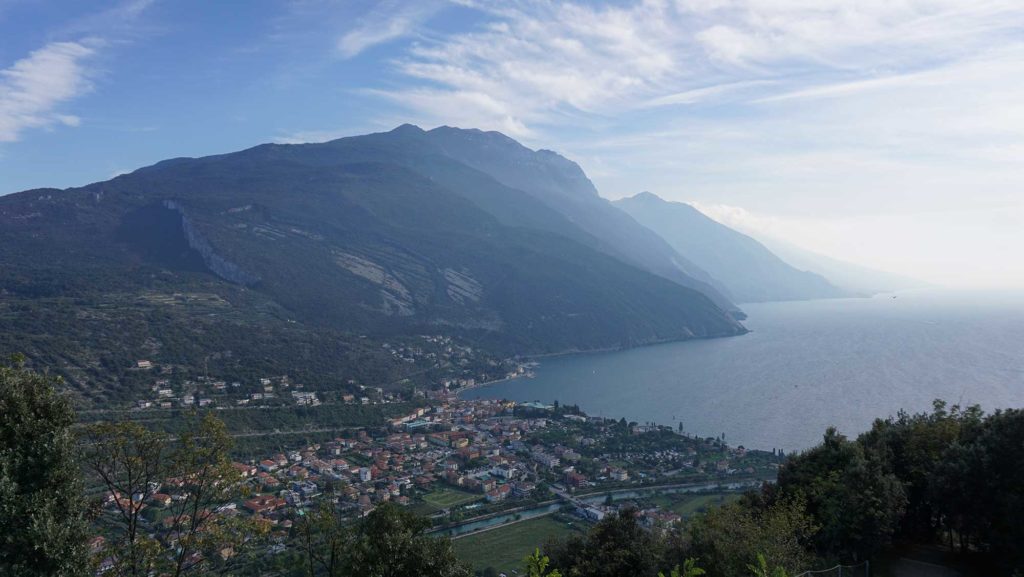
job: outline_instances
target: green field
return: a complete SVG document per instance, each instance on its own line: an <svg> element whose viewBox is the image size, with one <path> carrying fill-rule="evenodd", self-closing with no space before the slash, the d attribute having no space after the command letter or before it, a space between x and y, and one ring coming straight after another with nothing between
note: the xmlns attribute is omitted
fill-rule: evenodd
<svg viewBox="0 0 1024 577"><path fill-rule="evenodd" d="M422 497L423 501L429 505L437 509L447 509L482 499L484 495L448 488L442 488L433 490Z"/></svg>
<svg viewBox="0 0 1024 577"><path fill-rule="evenodd" d="M723 505L739 498L740 493L731 492L727 493L693 494L663 494L655 497L650 500L661 507L674 512L685 518L689 518L705 510L710 507Z"/></svg>
<svg viewBox="0 0 1024 577"><path fill-rule="evenodd" d="M522 560L551 537L563 537L573 532L585 530L585 525L580 522L568 524L547 516L538 518L515 523L461 538L454 541L455 550L459 557L468 562L476 569L483 569L489 566L512 575L512 570L522 571Z"/></svg>

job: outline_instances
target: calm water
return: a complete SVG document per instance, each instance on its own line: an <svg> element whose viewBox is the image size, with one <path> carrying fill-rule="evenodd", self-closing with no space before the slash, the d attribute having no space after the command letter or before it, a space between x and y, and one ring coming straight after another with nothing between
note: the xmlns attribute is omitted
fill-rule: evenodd
<svg viewBox="0 0 1024 577"><path fill-rule="evenodd" d="M928 410L936 397L964 404L978 403L985 409L1024 407L1024 293L952 293L921 291L872 298L744 305L750 334L733 338L665 344L612 353L544 359L535 378L509 381L469 391L464 396L579 404L587 413L676 426L682 421L685 431L709 437L724 433L729 444L758 448L794 450L814 445L829 424L850 436L869 428L874 417L891 415L901 408L911 411Z"/></svg>

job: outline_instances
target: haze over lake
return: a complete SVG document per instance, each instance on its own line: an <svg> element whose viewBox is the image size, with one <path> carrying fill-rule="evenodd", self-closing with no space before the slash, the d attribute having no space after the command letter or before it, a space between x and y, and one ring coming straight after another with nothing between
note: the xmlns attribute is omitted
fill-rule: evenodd
<svg viewBox="0 0 1024 577"><path fill-rule="evenodd" d="M729 443L753 448L796 450L815 445L829 424L852 436L870 427L873 418L895 413L900 407L909 411L929 410L935 397L963 404L979 403L985 410L1024 406L1024 295L1017 293L956 293L936 291L916 291L864 299L842 299L743 305L751 333L740 337L664 344L617 352L543 359L535 378L503 382L465 392L466 398L502 398L578 404L590 414L677 426L681 420L687 432L711 437L724 433Z"/></svg>

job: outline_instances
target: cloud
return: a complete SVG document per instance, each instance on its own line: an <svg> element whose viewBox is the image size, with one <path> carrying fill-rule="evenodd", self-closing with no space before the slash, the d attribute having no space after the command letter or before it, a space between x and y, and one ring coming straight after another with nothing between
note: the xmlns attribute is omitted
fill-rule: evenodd
<svg viewBox="0 0 1024 577"><path fill-rule="evenodd" d="M160 29L144 25L141 20L145 14L158 0L122 0L111 5L105 9L89 13L66 22L50 31L51 36L63 38L101 36L110 44L119 39L138 39L144 37L149 38L160 33Z"/></svg>
<svg viewBox="0 0 1024 577"><path fill-rule="evenodd" d="M715 100L732 93L743 92L749 89L762 87L773 84L768 80L745 81L733 82L693 89L657 97L644 102L642 106L649 107L694 104Z"/></svg>
<svg viewBox="0 0 1024 577"><path fill-rule="evenodd" d="M426 33L392 64L408 81L405 87L387 89L393 100L426 118L452 123L482 122L483 129L519 125L521 133L609 118L620 118L636 109L684 104L730 102L749 94L752 100L813 96L808 90L853 92L860 82L877 83L949 64L1011 39L1024 24L1024 12L1018 0L983 0L967 3L957 0L823 0L814 3L783 0L648 0L610 4L584 3L553 0L480 0L464 3L479 12L482 23L467 31L434 35ZM357 53L365 45L409 32L410 18L400 12L389 20L369 22L353 33L348 53ZM465 105L454 112L445 96ZM836 86L820 89L823 80Z"/></svg>
<svg viewBox="0 0 1024 577"><path fill-rule="evenodd" d="M53 42L37 50L0 72L0 142L15 142L26 129L49 128L56 125L77 126L80 122L78 117L60 112L60 106L88 92L92 88L85 62L94 55L98 40L85 40L78 42Z"/></svg>
<svg viewBox="0 0 1024 577"><path fill-rule="evenodd" d="M358 22L356 26L341 36L337 42L337 50L344 58L352 58L369 48L407 36L416 31L418 27L442 8L443 4L435 0L418 0L406 4L394 2L385 2Z"/></svg>
<svg viewBox="0 0 1024 577"><path fill-rule="evenodd" d="M528 1L473 4L487 22L468 32L419 41L395 64L397 71L412 82L413 88L388 90L394 102L407 102L407 107L432 120L454 111L456 116L446 118L449 123L467 124L470 119L477 127L504 130L511 128L521 134L530 132L537 126L611 111L617 106L630 106L629 100L639 95L658 96L658 86L676 73L680 64L673 52L674 32L659 15L668 9L656 2L628 8L569 3ZM449 98L461 104L455 111Z"/></svg>
<svg viewBox="0 0 1024 577"><path fill-rule="evenodd" d="M967 3L956 0L920 0L901 2L886 0L822 0L818 2L796 2L785 0L749 0L725 2L678 2L679 9L703 21L702 28L696 36L698 42L712 59L728 65L778 65L787 63L814 64L843 69L871 66L895 66L919 60L937 60L953 57L967 49L988 43L997 35L1012 36L1018 32L1022 17L1020 4L1014 0L981 0Z"/></svg>

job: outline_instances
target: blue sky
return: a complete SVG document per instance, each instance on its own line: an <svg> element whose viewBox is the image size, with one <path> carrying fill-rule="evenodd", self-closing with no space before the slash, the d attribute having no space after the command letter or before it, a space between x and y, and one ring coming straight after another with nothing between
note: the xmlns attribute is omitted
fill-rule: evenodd
<svg viewBox="0 0 1024 577"><path fill-rule="evenodd" d="M165 158L226 152L269 141L300 142L389 129L403 122L497 129L533 147L552 148L581 163L606 198L616 198L647 189L669 199L692 202L712 216L756 235L777 238L841 258L950 285L1024 286L1024 98L1024 4L1017 0L713 0L578 2L551 0L284 1L204 2L153 0L110 2L0 0L0 194L41 186L67 187L103 179Z"/></svg>

